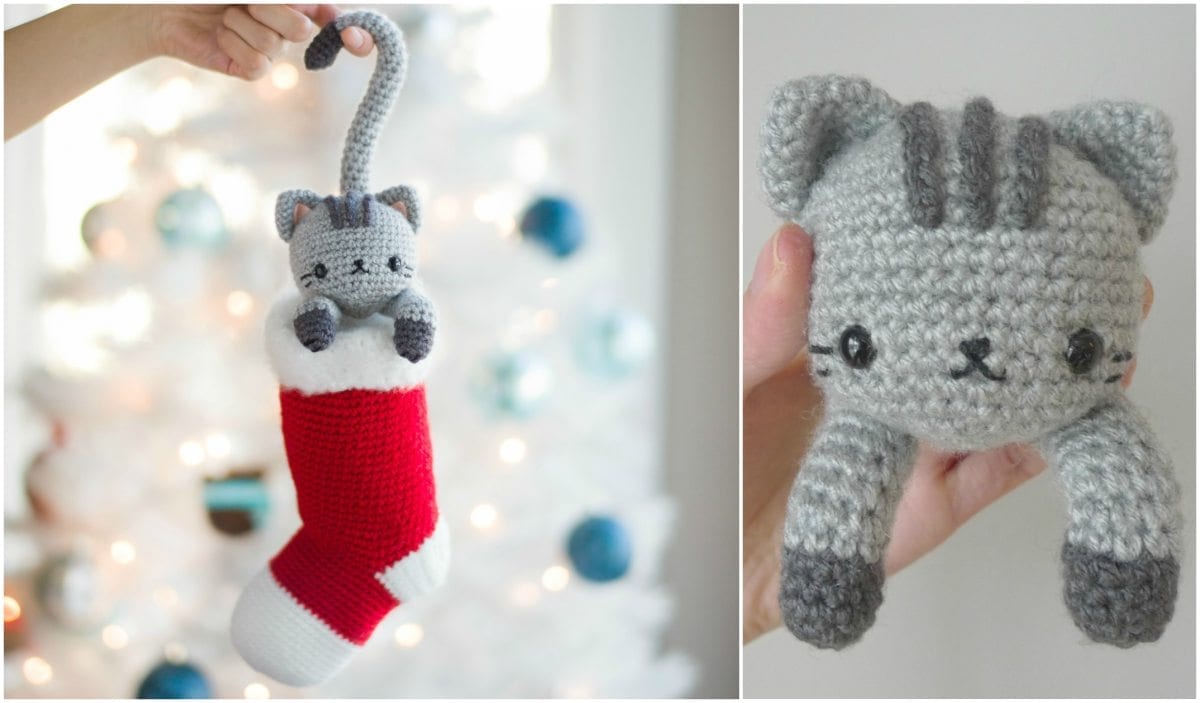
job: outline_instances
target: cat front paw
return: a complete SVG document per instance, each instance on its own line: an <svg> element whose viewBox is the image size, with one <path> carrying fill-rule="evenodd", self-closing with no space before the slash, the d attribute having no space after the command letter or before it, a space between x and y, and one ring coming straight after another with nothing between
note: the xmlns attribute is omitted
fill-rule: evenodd
<svg viewBox="0 0 1200 703"><path fill-rule="evenodd" d="M831 553L813 554L785 547L783 551L779 602L784 623L797 638L821 648L839 650L857 641L873 625L876 612L883 600L884 571L881 563L868 564L862 557L842 558Z"/></svg>
<svg viewBox="0 0 1200 703"><path fill-rule="evenodd" d="M1064 598L1075 623L1091 640L1127 649L1139 643L1157 641L1172 617L1178 588L1179 566L1174 557L1156 558L1148 554L1129 561L1118 560L1112 554L1100 553L1068 542L1063 546L1062 557L1064 572Z"/></svg>
<svg viewBox="0 0 1200 703"><path fill-rule="evenodd" d="M403 318L399 318L395 320L393 341L398 354L411 362L417 362L425 358L429 353L432 347L434 332L433 325L425 321Z"/></svg>
<svg viewBox="0 0 1200 703"><path fill-rule="evenodd" d="M337 324L332 315L326 310L322 308L315 308L297 316L294 320L294 327L296 335L301 344L314 353L326 349L334 341L337 331Z"/></svg>

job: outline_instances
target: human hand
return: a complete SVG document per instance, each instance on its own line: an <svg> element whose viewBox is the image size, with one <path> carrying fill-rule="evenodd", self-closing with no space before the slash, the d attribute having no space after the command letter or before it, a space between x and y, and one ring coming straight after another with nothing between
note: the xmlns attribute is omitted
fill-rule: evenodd
<svg viewBox="0 0 1200 703"><path fill-rule="evenodd" d="M788 496L822 412L822 399L810 376L806 334L812 252L811 238L799 227L791 223L780 228L760 252L752 279L743 298L743 640L748 642L782 624L778 603L782 538ZM1045 469L1045 461L1029 445L1012 445L984 452L957 454L943 453L921 442L897 515L884 563L886 574L892 575L938 546L975 514ZM1153 289L1146 279L1142 316L1147 315L1153 300ZM1121 382L1126 388L1131 382L1136 359Z"/></svg>
<svg viewBox="0 0 1200 703"><path fill-rule="evenodd" d="M341 13L335 5L251 5L146 5L152 49L155 54L174 57L196 66L247 80L256 80L266 75L273 61L280 57L289 43L306 41L314 35L315 29L332 21ZM370 34L352 26L342 31L341 36L347 51L356 56L365 57L375 46Z"/></svg>

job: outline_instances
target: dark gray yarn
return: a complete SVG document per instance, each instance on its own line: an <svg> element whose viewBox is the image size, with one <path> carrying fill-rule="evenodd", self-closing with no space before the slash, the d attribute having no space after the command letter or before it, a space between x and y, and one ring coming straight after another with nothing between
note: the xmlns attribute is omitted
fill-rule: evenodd
<svg viewBox="0 0 1200 703"><path fill-rule="evenodd" d="M882 603L884 575L882 563L869 564L861 557L841 558L829 552L816 555L785 547L782 554L783 566L780 593L780 606L785 625L795 636L820 648L840 650L857 641L874 623L876 612Z"/></svg>
<svg viewBox="0 0 1200 703"><path fill-rule="evenodd" d="M912 216L918 225L931 228L939 226L943 219L946 194L946 180L943 168L942 141L939 126L940 118L933 106L926 102L920 102L903 108L898 118L904 131L905 179Z"/></svg>
<svg viewBox="0 0 1200 703"><path fill-rule="evenodd" d="M393 341L398 354L406 359L415 362L426 357L431 349L434 336L434 328L432 324L422 320L399 318L395 320Z"/></svg>
<svg viewBox="0 0 1200 703"><path fill-rule="evenodd" d="M1119 560L1108 554L1097 553L1066 541L1061 552L1064 571L1064 598L1076 625L1095 641L1127 648L1140 643L1157 641L1172 617L1177 593L1179 566L1174 557L1157 558L1147 555L1130 560Z"/></svg>
<svg viewBox="0 0 1200 703"><path fill-rule="evenodd" d="M305 347L314 352L326 349L335 340L337 329L337 323L331 314L323 308L315 308L300 314L294 318L294 327L298 339Z"/></svg>
<svg viewBox="0 0 1200 703"><path fill-rule="evenodd" d="M1013 188L1013 214L1020 229L1029 229L1036 226L1045 207L1047 192L1049 187L1047 167L1051 130L1043 118L1027 116L1019 120L1014 152L1016 172Z"/></svg>
<svg viewBox="0 0 1200 703"><path fill-rule="evenodd" d="M335 21L324 26L307 48L304 57L305 67L309 70L318 70L326 68L332 65L339 51L344 47L340 34L340 30Z"/></svg>
<svg viewBox="0 0 1200 703"><path fill-rule="evenodd" d="M969 226L984 230L993 223L995 211L994 188L995 179L994 166L994 154L996 139L995 111L988 98L980 97L969 101L964 110L958 141L962 172L961 176Z"/></svg>

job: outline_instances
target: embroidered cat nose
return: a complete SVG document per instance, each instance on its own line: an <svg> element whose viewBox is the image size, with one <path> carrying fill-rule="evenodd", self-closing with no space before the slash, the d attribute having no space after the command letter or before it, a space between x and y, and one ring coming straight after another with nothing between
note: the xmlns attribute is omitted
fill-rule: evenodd
<svg viewBox="0 0 1200 703"><path fill-rule="evenodd" d="M987 337L964 341L959 346L960 351L972 361L982 361L990 352L990 340Z"/></svg>
<svg viewBox="0 0 1200 703"><path fill-rule="evenodd" d="M353 262L355 267L351 272L351 274L362 273L368 273L364 266L364 259L358 259Z"/></svg>

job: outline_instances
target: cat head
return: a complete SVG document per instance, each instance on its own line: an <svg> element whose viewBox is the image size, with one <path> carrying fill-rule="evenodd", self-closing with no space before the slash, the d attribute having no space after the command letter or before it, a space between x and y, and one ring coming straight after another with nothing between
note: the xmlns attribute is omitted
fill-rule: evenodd
<svg viewBox="0 0 1200 703"><path fill-rule="evenodd" d="M281 238L289 244L290 261L294 279L302 293L326 296L346 312L359 317L378 311L385 303L410 285L416 273L416 233L420 225L420 209L415 193L408 186L398 186L376 194L350 192L343 196L321 196L310 190L289 190L278 196L276 207L276 225Z"/></svg>
<svg viewBox="0 0 1200 703"><path fill-rule="evenodd" d="M1138 248L1162 226L1175 175L1170 123L1158 110L1136 103L1098 102L1047 115L1013 118L997 113L986 99L976 97L959 110L938 110L926 103L902 105L863 79L823 75L790 82L774 92L763 129L760 168L767 196L776 213L803 226L813 236L814 254L809 331L812 370L832 403L853 407L949 450L978 449L1034 439L1078 417L1119 388L1119 380L1133 357L1143 290Z"/></svg>

